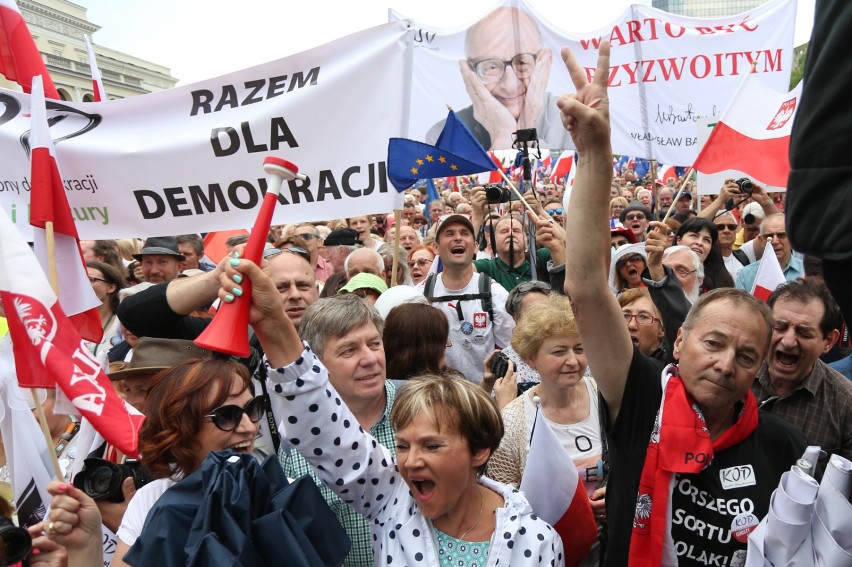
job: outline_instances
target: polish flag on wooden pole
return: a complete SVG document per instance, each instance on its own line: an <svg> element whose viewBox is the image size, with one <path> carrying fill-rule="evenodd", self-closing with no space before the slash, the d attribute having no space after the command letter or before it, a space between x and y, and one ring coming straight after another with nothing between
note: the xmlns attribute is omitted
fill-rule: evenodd
<svg viewBox="0 0 852 567"><path fill-rule="evenodd" d="M801 83L790 92L779 93L763 85L749 72L720 119L716 123L693 166L700 174L720 174L716 181L706 183L699 179L699 186L705 185L717 191L726 176L734 178L746 176L769 188L785 188L790 169L789 158L790 136L794 117L798 107L802 87Z"/></svg>
<svg viewBox="0 0 852 567"><path fill-rule="evenodd" d="M98 362L85 345L77 331L67 318L38 261L4 209L0 206L0 298L9 326L18 381L21 387L34 388L60 388L81 415L89 420L96 429L105 439L127 455L134 456L138 454L138 433L145 416L128 410ZM48 452L55 456L51 442ZM55 464L59 479L63 475ZM35 407L42 408L39 401Z"/></svg>
<svg viewBox="0 0 852 567"><path fill-rule="evenodd" d="M97 63L92 43L88 34L84 34L89 60L92 78L94 102L98 102L106 99L106 94L104 88L102 78Z"/></svg>
<svg viewBox="0 0 852 567"><path fill-rule="evenodd" d="M63 309L83 339L99 343L104 333L97 307L101 305L88 278L88 274L80 252L78 235L57 164L52 140L50 136L41 78L37 76L34 80L31 101L31 169L30 223L33 227L34 250L45 273L49 274L49 280L58 297ZM62 284L58 286L59 274Z"/></svg>
<svg viewBox="0 0 852 567"><path fill-rule="evenodd" d="M535 513L554 527L563 540L566 567L576 567L589 552L597 538L598 532L585 487L574 463L554 434L539 408L536 414L525 468L520 487Z"/></svg>
<svg viewBox="0 0 852 567"><path fill-rule="evenodd" d="M786 282L780 263L771 245L771 239L769 237L764 253L758 266L753 287L750 293L755 297L765 302L776 288L780 285Z"/></svg>
<svg viewBox="0 0 852 567"><path fill-rule="evenodd" d="M31 93L33 77L42 75L44 82L44 92L47 97L58 100L60 97L51 79L41 55L22 16L15 0L0 0L0 71L6 78L19 84L26 93Z"/></svg>

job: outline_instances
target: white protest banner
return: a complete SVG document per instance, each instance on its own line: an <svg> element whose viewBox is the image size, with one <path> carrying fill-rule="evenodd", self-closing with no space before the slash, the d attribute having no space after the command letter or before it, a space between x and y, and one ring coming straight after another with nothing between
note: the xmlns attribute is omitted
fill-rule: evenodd
<svg viewBox="0 0 852 567"><path fill-rule="evenodd" d="M613 24L592 33L571 32L571 22L555 22L522 0L507 0L470 27L443 29L413 22L414 40L410 138L433 144L448 103L487 149L503 149L511 145L511 131L535 126L542 146L553 149L574 148L561 124L555 102L561 94L575 91L560 56L561 47L569 47L589 75L595 72L599 42L609 38L612 47L609 89L613 152L617 154L653 158L662 163L690 166L698 153L696 122L700 117L718 115L725 108L754 61L763 83L778 91L787 91L793 56L792 48L796 0L775 0L734 17L707 20L681 17L646 6L632 5ZM391 18L404 18L392 12Z"/></svg>
<svg viewBox="0 0 852 567"><path fill-rule="evenodd" d="M406 54L408 30L397 21L354 34L303 53L196 84L120 100L95 103L48 102L48 120L69 202L81 239L94 239L177 234L252 227L265 189L264 157L271 153L295 163L309 179L284 186L273 222L284 223L344 217L391 210L395 193L386 176L387 139L405 134L408 93ZM28 218L30 178L29 144L30 96L0 88L0 202L24 237L33 240Z"/></svg>

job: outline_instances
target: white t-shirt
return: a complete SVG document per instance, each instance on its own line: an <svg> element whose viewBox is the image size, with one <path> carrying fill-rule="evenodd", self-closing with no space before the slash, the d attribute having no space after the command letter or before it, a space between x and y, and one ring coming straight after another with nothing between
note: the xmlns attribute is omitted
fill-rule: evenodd
<svg viewBox="0 0 852 567"><path fill-rule="evenodd" d="M723 257L724 263L726 268L732 277L736 281L737 273L745 266L732 254L726 257Z"/></svg>
<svg viewBox="0 0 852 567"><path fill-rule="evenodd" d="M129 547L133 545L141 533L146 517L156 501L160 498L165 491L177 482L170 478L153 480L138 490L130 502L123 518L117 534L119 539Z"/></svg>
<svg viewBox="0 0 852 567"><path fill-rule="evenodd" d="M568 425L553 422L545 418L559 441L571 458L578 470L580 477L584 482L587 493L590 497L600 482L598 465L602 454L602 447L599 414L599 401L596 390L590 378L583 377L589 397L589 414L580 422ZM528 431L533 431L533 427L537 408L528 392L524 397L524 417Z"/></svg>
<svg viewBox="0 0 852 567"><path fill-rule="evenodd" d="M446 349L446 366L459 371L471 382L480 383L483 377L483 362L496 346L502 348L508 346L515 325L514 320L504 311L508 293L500 284L491 280L491 297L494 318L492 322L479 299L461 302L462 318L459 317L455 302L434 302L434 306L441 309L447 316L450 329L449 334L452 346ZM433 297L452 295L478 294L480 273L474 273L466 286L459 290L449 290L443 284L441 273L436 276ZM422 294L425 289L425 279L416 287Z"/></svg>

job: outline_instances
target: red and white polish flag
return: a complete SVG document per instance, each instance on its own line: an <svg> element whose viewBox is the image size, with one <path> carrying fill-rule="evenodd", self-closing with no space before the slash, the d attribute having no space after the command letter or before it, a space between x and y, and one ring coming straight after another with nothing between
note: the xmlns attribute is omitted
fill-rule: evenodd
<svg viewBox="0 0 852 567"><path fill-rule="evenodd" d="M776 288L786 282L784 274L779 261L771 245L771 242L767 242L766 248L759 264L751 294L755 297L765 302Z"/></svg>
<svg viewBox="0 0 852 567"><path fill-rule="evenodd" d="M97 308L101 305L91 285L80 251L78 235L67 199L55 155L54 146L50 135L40 77L35 77L33 84L33 92L31 98L31 190L30 223L33 227L34 250L44 272L49 274L46 229L46 223L51 220L54 225L55 258L56 272L61 283L58 287L59 303L83 339L99 343L104 333Z"/></svg>
<svg viewBox="0 0 852 567"><path fill-rule="evenodd" d="M98 102L106 99L106 94L104 88L102 78L97 63L90 37L88 34L84 34L89 59L89 63L91 71L94 97L94 101Z"/></svg>
<svg viewBox="0 0 852 567"><path fill-rule="evenodd" d="M89 420L101 435L127 455L138 455L138 435L144 416L129 412L101 367L66 316L34 254L15 227L5 210L0 206L0 297L8 323L19 384L21 387L54 388L58 386L83 417Z"/></svg>
<svg viewBox="0 0 852 567"><path fill-rule="evenodd" d="M536 514L554 527L563 540L566 567L576 567L589 552L599 534L584 484L573 461L562 446L539 410L536 414L529 450L520 488Z"/></svg>
<svg viewBox="0 0 852 567"><path fill-rule="evenodd" d="M59 96L31 34L22 16L15 0L0 0L0 71L6 78L19 84L27 94L31 92L33 77L41 75L44 79L44 92L48 97L59 100Z"/></svg>
<svg viewBox="0 0 852 567"><path fill-rule="evenodd" d="M676 166L672 165L659 164L657 171L657 180L665 184L669 178L674 178L676 182L678 178L676 172Z"/></svg>
<svg viewBox="0 0 852 567"><path fill-rule="evenodd" d="M719 188L718 178L748 176L766 188L781 189L786 188L788 175L790 170L789 157L790 136L794 117L799 105L802 82L789 92L777 92L762 84L750 72L736 93L720 119L715 125L694 164L695 170L702 174L721 174L709 183L699 178L699 184Z"/></svg>
<svg viewBox="0 0 852 567"><path fill-rule="evenodd" d="M562 152L553 168L553 170L550 176L550 180L554 182L558 182L570 174L574 165L574 150L567 150Z"/></svg>

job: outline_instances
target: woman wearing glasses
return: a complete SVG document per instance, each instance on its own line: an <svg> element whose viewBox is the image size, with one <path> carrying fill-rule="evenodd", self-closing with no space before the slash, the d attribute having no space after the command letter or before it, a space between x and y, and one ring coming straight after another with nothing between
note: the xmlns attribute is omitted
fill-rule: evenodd
<svg viewBox="0 0 852 567"><path fill-rule="evenodd" d="M435 257L435 251L431 248L423 245L412 248L408 255L407 262L413 286L415 286L425 279L428 274Z"/></svg>
<svg viewBox="0 0 852 567"><path fill-rule="evenodd" d="M487 474L491 478L519 488L527 460L527 456L536 415L540 411L567 453L572 459L585 486L596 520L605 520L604 498L606 489L600 486L603 469L601 465L602 447L597 388L593 380L584 376L587 365L582 343L572 312L570 300L564 296L552 294L532 305L518 322L511 340L512 347L540 375L540 383L507 405L502 411L506 433L488 465ZM597 551L594 547L583 565L597 565Z"/></svg>
<svg viewBox="0 0 852 567"><path fill-rule="evenodd" d="M116 314L119 302L119 291L128 285L120 271L111 265L105 263L92 261L86 264L89 280L96 295L102 303L98 308L103 334L101 341L97 343L87 341L86 345L94 355L104 357L114 345L121 342L120 331L120 324Z"/></svg>
<svg viewBox="0 0 852 567"><path fill-rule="evenodd" d="M147 398L145 407L146 419L139 433L139 448L142 455L142 463L155 480L141 488L131 500L118 531L118 543L112 564L116 567L127 565L122 558L140 535L147 514L158 498L170 487L184 477L199 469L209 452L228 449L251 454L264 410L262 397L254 397L248 368L231 360L211 359L202 361L190 360L176 365L156 376Z"/></svg>

